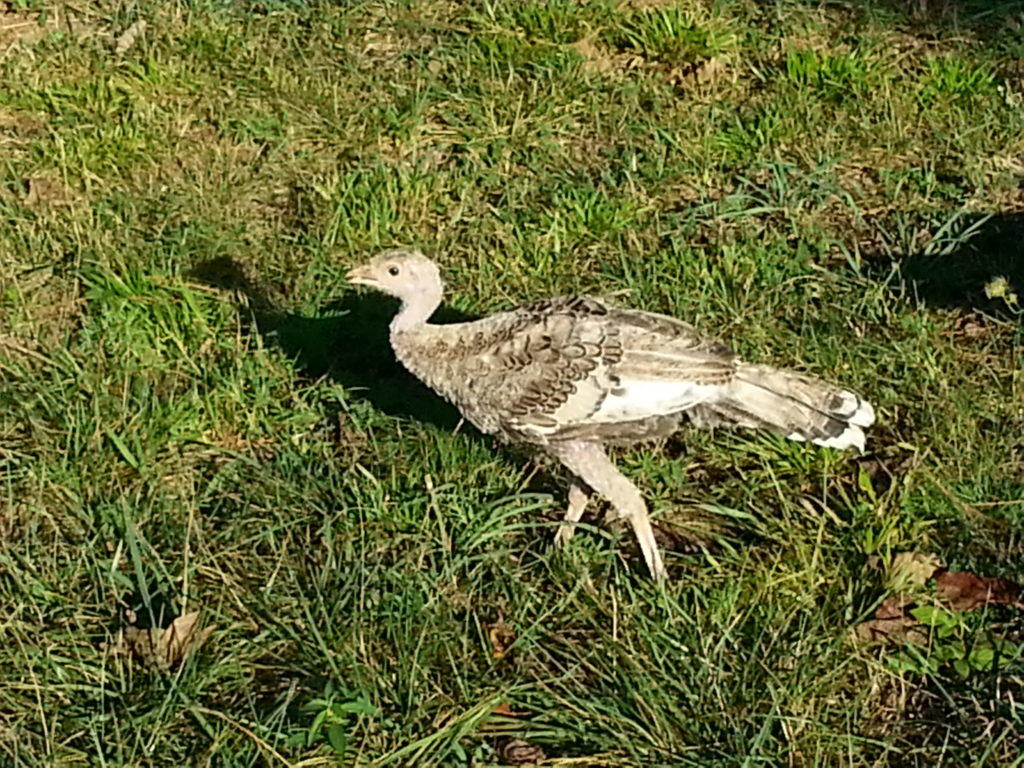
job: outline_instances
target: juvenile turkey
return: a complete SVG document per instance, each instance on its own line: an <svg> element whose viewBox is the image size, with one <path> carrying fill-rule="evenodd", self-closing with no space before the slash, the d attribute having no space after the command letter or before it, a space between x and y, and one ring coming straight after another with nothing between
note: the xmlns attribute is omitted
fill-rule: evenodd
<svg viewBox="0 0 1024 768"><path fill-rule="evenodd" d="M584 512L590 490L606 498L616 515L631 522L650 573L659 580L666 575L641 492L609 461L606 444L625 444L666 436L679 428L686 416L694 425L763 428L793 439L836 448L864 448L864 429L874 423L873 407L856 394L803 374L745 362L725 346L705 336L686 323L667 316L615 307L595 297L567 296L548 299L471 322L442 325L427 322L442 300L443 286L438 267L418 250L390 250L348 273L349 282L379 289L401 300L401 308L390 324L390 341L397 358L414 375L457 406L466 419L482 431L508 441L533 445L557 458L573 475L565 518L556 535L556 544L566 542Z"/></svg>

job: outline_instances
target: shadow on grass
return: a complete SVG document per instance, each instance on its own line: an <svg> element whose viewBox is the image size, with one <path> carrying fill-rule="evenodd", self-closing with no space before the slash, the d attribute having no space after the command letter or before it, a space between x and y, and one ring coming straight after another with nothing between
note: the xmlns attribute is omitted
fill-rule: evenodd
<svg viewBox="0 0 1024 768"><path fill-rule="evenodd" d="M895 295L930 309L946 309L977 322L979 313L1011 323L1007 339L1018 345L1024 337L1024 314L1007 299L1012 292L1024 300L1024 213L1000 213L990 216L966 216L932 232L933 239L920 253L880 255L875 261L876 278L889 281ZM927 674L913 673L898 680L903 716L884 725L889 748L897 745L903 755L943 753L949 756L950 763L969 763L968 756L990 750L994 764L1019 753L1024 743L1021 712L1003 692L1012 674L1012 663L1005 657L987 669L962 676L947 667ZM948 553L965 567L1014 576L1014 565L1020 562L1020 524L998 506L992 510L975 508L958 524L947 522L932 531L932 551ZM999 637L1012 648L1022 641L1019 621L1012 611L994 607L986 616L984 630L978 629L978 637ZM915 461L901 460L888 468L875 456L861 461L874 479L874 464L893 480L911 470ZM1003 296L990 295L995 282L1003 282ZM908 760L907 765L932 764L934 759ZM943 464L947 458L940 447L937 455ZM1015 451L1012 437L1004 450ZM938 484L941 471L930 481Z"/></svg>
<svg viewBox="0 0 1024 768"><path fill-rule="evenodd" d="M247 276L243 267L230 258L220 257L200 263L192 272L192 277L208 285L236 291L247 298L256 330L268 344L276 346L295 359L303 375L311 380L327 377L389 416L415 419L448 431L454 430L460 423L459 412L407 372L395 358L389 342L389 323L398 308L395 301L378 293L368 294L351 291L322 309L320 317L306 317L286 312L276 305L269 290ZM435 316L435 320L444 323L474 319L443 308ZM466 434L481 437L476 431L463 425Z"/></svg>
<svg viewBox="0 0 1024 768"><path fill-rule="evenodd" d="M950 332L958 335L960 346L969 357L969 346L997 344L1016 359L1024 337L1024 213L1003 213L984 216L974 215L949 222L934 233L924 252L901 256L894 254L879 257L874 263L875 277L888 283L895 297L915 303L927 309L953 310ZM1003 562L1019 557L1020 530L1010 515L998 511L966 518L964 531L970 531L969 538L956 542L962 553ZM1011 455L1020 455L1022 444L1011 431L1004 449ZM1010 416L1015 424L1021 419ZM954 531L953 539L961 535Z"/></svg>
<svg viewBox="0 0 1024 768"><path fill-rule="evenodd" d="M1013 291L1021 299L1024 294L1024 214L999 214L989 217L976 217L963 223L959 234L952 237L948 246L936 248L928 252L895 259L901 281L898 288L930 306L983 312L1006 319L1014 317L1007 296ZM991 289L985 289L999 278L1005 279L1004 295L990 295Z"/></svg>

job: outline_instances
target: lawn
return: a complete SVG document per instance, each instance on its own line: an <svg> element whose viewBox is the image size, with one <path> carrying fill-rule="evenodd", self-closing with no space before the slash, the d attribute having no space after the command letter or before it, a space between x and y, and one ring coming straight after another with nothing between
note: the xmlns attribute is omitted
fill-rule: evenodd
<svg viewBox="0 0 1024 768"><path fill-rule="evenodd" d="M1018 3L701 0L306 2L8 0L0 5L0 766L489 766L545 755L548 766L1024 766L1024 640L1018 608L993 604L965 612L944 606L934 582L898 574L894 562L942 562L951 570L1024 582L1024 324L1024 12ZM483 437L397 366L387 346L388 299L345 284L344 272L384 248L409 243L438 258L449 285L443 317L475 317L555 293L586 292L687 319L755 360L800 368L864 393L880 413L863 455L810 447L763 434L684 431L668 442L618 452L615 459L643 490L666 537L668 585L648 581L629 531L593 519L562 553L549 545L564 504L565 479L551 464ZM918 642L863 643L853 637L886 599L913 591Z"/></svg>

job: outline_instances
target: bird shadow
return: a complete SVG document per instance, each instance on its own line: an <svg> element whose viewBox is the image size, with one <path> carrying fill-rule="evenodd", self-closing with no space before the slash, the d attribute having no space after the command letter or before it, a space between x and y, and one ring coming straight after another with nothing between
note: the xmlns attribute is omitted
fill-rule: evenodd
<svg viewBox="0 0 1024 768"><path fill-rule="evenodd" d="M317 317L308 317L283 310L273 296L273 291L248 275L243 265L229 257L218 257L198 263L192 270L190 277L206 285L235 292L247 301L249 312L242 312L243 319L268 345L275 346L295 361L302 377L312 381L326 379L339 384L347 391L388 416L413 419L447 431L454 431L462 421L459 412L407 372L395 358L389 342L389 323L398 309L396 300L379 294L367 295L353 290L321 307ZM476 319L443 306L433 317L439 323L459 322ZM484 437L471 428L464 428L467 435L480 440Z"/></svg>
<svg viewBox="0 0 1024 768"><path fill-rule="evenodd" d="M950 313L959 345L988 344L995 337L1016 348L1024 338L1024 213L997 213L965 217L951 226L941 227L922 251L905 255L879 254L871 260L874 277L888 284L894 299L910 302L925 310L943 310ZM967 518L967 528L970 532L968 548L986 557L1007 558L1005 553L1020 545L1011 527L997 515L984 514ZM885 434L883 446L861 460L863 469L877 461L898 463L891 475L902 476L908 469L901 464L908 458L898 447L896 432ZM882 451L891 453L888 459L883 458Z"/></svg>
<svg viewBox="0 0 1024 768"><path fill-rule="evenodd" d="M927 306L983 313L1001 319L1022 320L1019 303L1024 283L1024 214L995 214L965 219L956 231L934 247L924 252L878 260L877 268L889 271L896 278L891 283L894 290Z"/></svg>

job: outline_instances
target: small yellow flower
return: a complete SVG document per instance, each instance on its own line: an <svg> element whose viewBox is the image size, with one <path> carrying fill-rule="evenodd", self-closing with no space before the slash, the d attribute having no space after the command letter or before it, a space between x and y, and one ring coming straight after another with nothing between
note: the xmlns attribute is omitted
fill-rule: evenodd
<svg viewBox="0 0 1024 768"><path fill-rule="evenodd" d="M985 289L986 296L991 299L996 298L1001 298L1006 297L1011 287L1009 281L1004 277L1000 276L994 278L986 284Z"/></svg>

